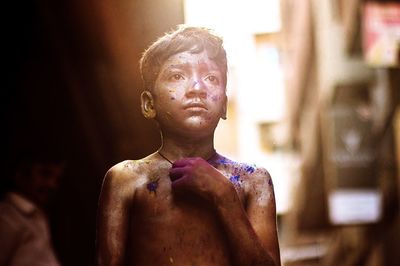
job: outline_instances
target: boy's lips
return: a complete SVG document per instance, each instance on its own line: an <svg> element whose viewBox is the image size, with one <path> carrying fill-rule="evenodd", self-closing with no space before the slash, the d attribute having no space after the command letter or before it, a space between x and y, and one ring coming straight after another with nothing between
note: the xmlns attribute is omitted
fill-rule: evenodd
<svg viewBox="0 0 400 266"><path fill-rule="evenodd" d="M208 110L205 104L201 102L190 102L183 105L184 109L199 109L199 110L201 109Z"/></svg>

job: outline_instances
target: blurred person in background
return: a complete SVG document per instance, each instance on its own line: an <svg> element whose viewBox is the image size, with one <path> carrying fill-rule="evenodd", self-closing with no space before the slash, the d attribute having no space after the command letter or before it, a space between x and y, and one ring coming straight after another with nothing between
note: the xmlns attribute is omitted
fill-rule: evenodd
<svg viewBox="0 0 400 266"><path fill-rule="evenodd" d="M64 171L64 163L61 159L52 156L44 155L37 153L31 154L25 153L23 157L16 160L13 167L9 178L3 178L3 191L0 203L0 265L15 266L31 265L56 266L60 265L53 249L47 215L49 205L53 196L58 188L60 179Z"/></svg>

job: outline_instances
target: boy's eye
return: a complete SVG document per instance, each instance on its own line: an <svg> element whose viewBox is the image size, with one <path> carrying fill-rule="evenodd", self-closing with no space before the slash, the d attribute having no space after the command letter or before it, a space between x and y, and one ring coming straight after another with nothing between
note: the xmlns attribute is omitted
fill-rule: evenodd
<svg viewBox="0 0 400 266"><path fill-rule="evenodd" d="M170 79L175 81L179 80L183 80L184 79L183 75L182 75L178 73L177 74L173 74L170 78Z"/></svg>
<svg viewBox="0 0 400 266"><path fill-rule="evenodd" d="M219 81L217 77L213 75L210 75L206 77L206 81L207 80L213 83L218 83L218 81Z"/></svg>

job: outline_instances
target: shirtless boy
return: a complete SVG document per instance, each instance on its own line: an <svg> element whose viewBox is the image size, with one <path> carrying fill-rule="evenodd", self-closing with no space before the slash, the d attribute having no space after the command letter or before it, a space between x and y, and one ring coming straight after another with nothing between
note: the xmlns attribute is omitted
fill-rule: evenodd
<svg viewBox="0 0 400 266"><path fill-rule="evenodd" d="M208 265L280 265L280 259L276 223L275 201L271 178L265 169L229 160L215 151L213 141L214 131L220 118L225 119L227 99L226 92L227 69L226 54L220 38L207 29L181 26L177 30L162 37L148 48L143 55L140 65L145 88L141 96L143 113L146 118L153 119L158 123L162 136L162 145L158 151L140 160L128 160L115 165L106 173L99 201L97 239L97 259L99 265Z"/></svg>

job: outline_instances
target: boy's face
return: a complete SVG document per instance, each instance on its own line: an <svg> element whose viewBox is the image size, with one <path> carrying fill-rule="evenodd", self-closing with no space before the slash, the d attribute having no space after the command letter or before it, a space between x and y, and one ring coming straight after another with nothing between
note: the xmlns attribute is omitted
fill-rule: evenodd
<svg viewBox="0 0 400 266"><path fill-rule="evenodd" d="M156 119L159 123L162 130L177 131L186 134L195 134L199 136L203 134L212 134L220 118L225 117L226 107L226 100L225 86L223 83L223 74L214 61L210 59L205 51L195 54L188 52L184 52L173 55L163 64L158 75L153 92L154 102L154 108L156 112Z"/></svg>

